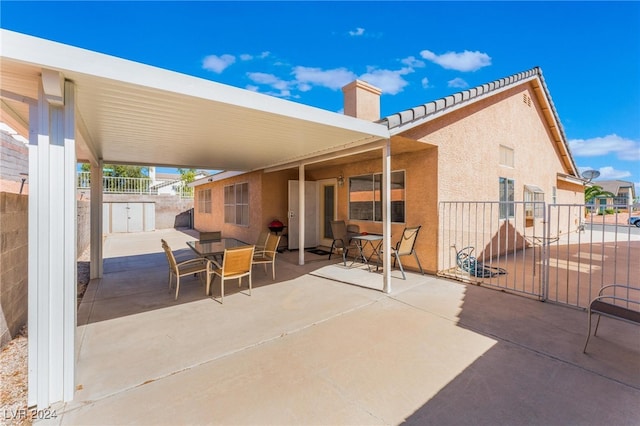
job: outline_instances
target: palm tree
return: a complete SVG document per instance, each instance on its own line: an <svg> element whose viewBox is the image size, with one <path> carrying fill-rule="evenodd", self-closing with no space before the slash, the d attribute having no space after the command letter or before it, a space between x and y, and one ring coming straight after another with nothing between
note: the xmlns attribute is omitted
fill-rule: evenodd
<svg viewBox="0 0 640 426"><path fill-rule="evenodd" d="M597 185L592 186L585 189L585 203L588 203L596 198L614 198L615 196L614 194L608 191L604 191L602 187Z"/></svg>

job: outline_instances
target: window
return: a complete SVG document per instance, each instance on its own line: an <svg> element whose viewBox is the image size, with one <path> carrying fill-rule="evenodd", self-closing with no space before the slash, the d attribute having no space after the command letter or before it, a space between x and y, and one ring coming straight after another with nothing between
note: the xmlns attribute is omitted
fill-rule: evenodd
<svg viewBox="0 0 640 426"><path fill-rule="evenodd" d="M500 177L499 180L499 194L500 200L499 215L500 219L505 219L514 217L514 212L515 208L514 203L514 180Z"/></svg>
<svg viewBox="0 0 640 426"><path fill-rule="evenodd" d="M197 194L198 208L198 213L202 213L211 214L211 189L205 189L203 190L199 190Z"/></svg>
<svg viewBox="0 0 640 426"><path fill-rule="evenodd" d="M382 222L382 174L378 173L353 177L349 178L349 219L354 220L375 221ZM405 219L405 171L396 171L391 173L390 179L391 189L391 222L404 223Z"/></svg>
<svg viewBox="0 0 640 426"><path fill-rule="evenodd" d="M500 145L499 149L500 161L499 165L510 167L514 167L514 150L511 148L507 147L503 145Z"/></svg>
<svg viewBox="0 0 640 426"><path fill-rule="evenodd" d="M524 190L524 199L525 203L524 205L526 218L540 218L544 217L544 193L542 189L534 185L525 185Z"/></svg>
<svg viewBox="0 0 640 426"><path fill-rule="evenodd" d="M248 183L239 183L237 184L228 185L224 187L224 222L227 223L245 226L249 226L249 204Z"/></svg>

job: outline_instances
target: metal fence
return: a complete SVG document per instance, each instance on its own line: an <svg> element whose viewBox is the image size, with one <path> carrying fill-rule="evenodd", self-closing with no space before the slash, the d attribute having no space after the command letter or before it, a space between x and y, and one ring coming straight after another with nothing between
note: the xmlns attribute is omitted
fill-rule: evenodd
<svg viewBox="0 0 640 426"><path fill-rule="evenodd" d="M614 205L592 213L585 205L545 204L541 202L441 202L439 214L439 275L446 277L534 297L540 299L584 308L602 286L614 283L640 287L640 229L629 224L630 213L620 206Z"/></svg>
<svg viewBox="0 0 640 426"><path fill-rule="evenodd" d="M162 192L171 193L179 196L183 198L193 198L193 188L189 187L183 182L158 180L154 181L148 178L115 177L107 176L103 176L103 192L115 194L138 194L157 195ZM90 172L78 172L78 183L77 188L86 190L90 189ZM170 187L170 191L162 191L166 187Z"/></svg>

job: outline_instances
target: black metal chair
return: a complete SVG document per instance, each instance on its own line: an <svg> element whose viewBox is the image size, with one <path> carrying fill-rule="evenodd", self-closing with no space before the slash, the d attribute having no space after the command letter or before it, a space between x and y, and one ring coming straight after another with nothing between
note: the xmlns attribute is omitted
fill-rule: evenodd
<svg viewBox="0 0 640 426"><path fill-rule="evenodd" d="M333 239L330 251L329 258L330 260L335 248L342 251L342 255L344 264L346 267L346 257L350 249L351 250L357 250L357 247L351 243L351 239L348 233L346 223L342 220L337 221L331 221L330 224L332 232Z"/></svg>
<svg viewBox="0 0 640 426"><path fill-rule="evenodd" d="M394 267L398 264L402 274L403 279L407 280L405 274L400 258L402 256L413 255L416 260L422 276L424 273L415 249L415 245L419 231L420 231L421 225L418 226L405 228L400 240L396 244L396 246L391 248L391 253L394 257Z"/></svg>

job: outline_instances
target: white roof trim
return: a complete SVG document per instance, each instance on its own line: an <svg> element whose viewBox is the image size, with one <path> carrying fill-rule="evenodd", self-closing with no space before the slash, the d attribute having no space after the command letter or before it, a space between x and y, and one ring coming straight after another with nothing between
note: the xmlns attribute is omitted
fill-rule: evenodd
<svg viewBox="0 0 640 426"><path fill-rule="evenodd" d="M195 187L203 185L208 183L215 182L233 177L247 173L248 172L242 171L223 171L218 173L201 178L192 182L187 185L190 187Z"/></svg>
<svg viewBox="0 0 640 426"><path fill-rule="evenodd" d="M282 99L155 67L2 29L0 33L1 90L19 97L36 98L39 76L44 69L58 72L76 86L77 122L84 124L84 131L78 133L79 161L87 161L91 150L97 159L113 163L196 168L214 170L255 170L309 158L390 137L386 126Z"/></svg>

